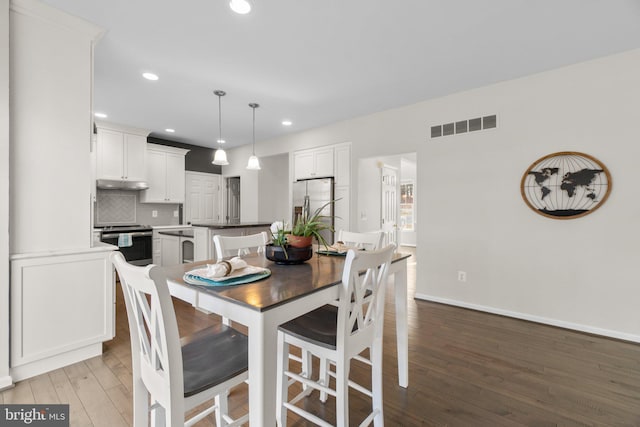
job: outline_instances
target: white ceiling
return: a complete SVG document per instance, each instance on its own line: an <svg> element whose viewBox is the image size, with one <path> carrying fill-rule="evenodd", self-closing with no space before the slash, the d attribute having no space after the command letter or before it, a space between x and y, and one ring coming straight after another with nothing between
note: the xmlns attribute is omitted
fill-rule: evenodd
<svg viewBox="0 0 640 427"><path fill-rule="evenodd" d="M161 0L43 0L52 5L103 27L107 31L96 47L94 109L109 114L108 121L149 129L157 136L214 148L218 133L216 89L226 90L227 96L222 99L223 135L229 147L251 143L251 110L247 104L254 101L262 105L256 112L258 141L351 118L640 47L640 0L254 0L254 10L248 15L235 15L228 7L228 0L193 0L185 2ZM153 83L140 77L145 70L157 73L161 79ZM294 121L288 129L280 124L284 118ZM173 135L164 132L165 127L177 129Z"/></svg>

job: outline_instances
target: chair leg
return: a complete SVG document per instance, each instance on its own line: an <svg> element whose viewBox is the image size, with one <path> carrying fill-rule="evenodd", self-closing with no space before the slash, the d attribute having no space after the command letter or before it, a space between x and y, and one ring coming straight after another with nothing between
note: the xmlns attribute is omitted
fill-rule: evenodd
<svg viewBox="0 0 640 427"><path fill-rule="evenodd" d="M301 348L301 353L302 365L301 374L307 378L311 378L313 369L312 364L312 353L307 350ZM303 390L308 391L310 394L313 389L307 385L303 385Z"/></svg>
<svg viewBox="0 0 640 427"><path fill-rule="evenodd" d="M277 340L277 361L276 404L276 419L278 427L286 427L287 421L287 410L284 406L284 402L288 402L288 380L284 373L285 370L288 366L289 345L285 342L283 333L278 331Z"/></svg>
<svg viewBox="0 0 640 427"><path fill-rule="evenodd" d="M215 397L215 404L217 408L215 412L216 426L218 427L222 427L227 425L227 423L223 416L228 414L228 408L227 391L223 391Z"/></svg>
<svg viewBox="0 0 640 427"><path fill-rule="evenodd" d="M329 373L330 363L328 359L321 357L320 361L319 382L325 386L329 385L330 378ZM327 401L328 395L325 391L320 391L320 398L321 402L325 403Z"/></svg>
<svg viewBox="0 0 640 427"><path fill-rule="evenodd" d="M383 396L382 349L382 343L381 339L376 339L370 349L371 360L372 364L371 369L372 379L372 407L373 411L378 411L377 415L374 418L374 427L381 427L384 425L383 406Z"/></svg>
<svg viewBox="0 0 640 427"><path fill-rule="evenodd" d="M133 385L133 399L134 421L134 427L147 427L149 424L149 394L144 385L141 379L134 378Z"/></svg>
<svg viewBox="0 0 640 427"><path fill-rule="evenodd" d="M167 409L159 405L157 405L151 413L151 426L158 427L162 427L171 426L171 421L169 418L171 414Z"/></svg>
<svg viewBox="0 0 640 427"><path fill-rule="evenodd" d="M348 400L349 392L349 387L348 383L349 379L350 363L350 359L341 354L342 360L336 360L336 427L349 427L349 404Z"/></svg>

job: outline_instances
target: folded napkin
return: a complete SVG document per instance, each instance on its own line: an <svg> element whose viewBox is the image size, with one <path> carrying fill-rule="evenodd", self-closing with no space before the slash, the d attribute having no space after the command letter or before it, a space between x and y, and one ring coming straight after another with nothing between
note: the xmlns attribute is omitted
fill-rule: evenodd
<svg viewBox="0 0 640 427"><path fill-rule="evenodd" d="M212 279L225 277L231 275L234 271L242 269L247 267L247 262L237 256L228 260L222 260L215 264L207 264L206 269L198 269L198 275L207 279Z"/></svg>
<svg viewBox="0 0 640 427"><path fill-rule="evenodd" d="M131 247L133 244L132 239L132 235L129 233L120 233L118 237L118 247Z"/></svg>
<svg viewBox="0 0 640 427"><path fill-rule="evenodd" d="M336 243L332 245L327 247L327 251L330 252L340 253L340 254L348 252L348 250L352 249L357 250L361 250L362 248L361 247L345 245L342 241L337 241Z"/></svg>

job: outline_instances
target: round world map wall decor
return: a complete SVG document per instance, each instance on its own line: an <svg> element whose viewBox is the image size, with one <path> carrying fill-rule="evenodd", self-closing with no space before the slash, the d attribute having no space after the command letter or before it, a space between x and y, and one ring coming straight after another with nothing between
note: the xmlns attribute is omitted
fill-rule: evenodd
<svg viewBox="0 0 640 427"><path fill-rule="evenodd" d="M528 206L536 212L547 217L557 219L573 219L589 214L598 208L605 202L609 195L612 183L609 171L600 161L589 155L577 152L558 152L542 157L531 165L524 174L521 181L521 194Z"/></svg>

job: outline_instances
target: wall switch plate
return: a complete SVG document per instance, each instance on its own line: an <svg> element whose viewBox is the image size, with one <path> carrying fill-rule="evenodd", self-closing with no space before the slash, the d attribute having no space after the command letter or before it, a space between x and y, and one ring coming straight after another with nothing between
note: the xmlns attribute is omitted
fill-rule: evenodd
<svg viewBox="0 0 640 427"><path fill-rule="evenodd" d="M152 217L155 218L158 216L158 212L157 210L153 210L152 213Z"/></svg>
<svg viewBox="0 0 640 427"><path fill-rule="evenodd" d="M179 215L179 211L178 210L175 210L173 211L173 215L176 219Z"/></svg>

